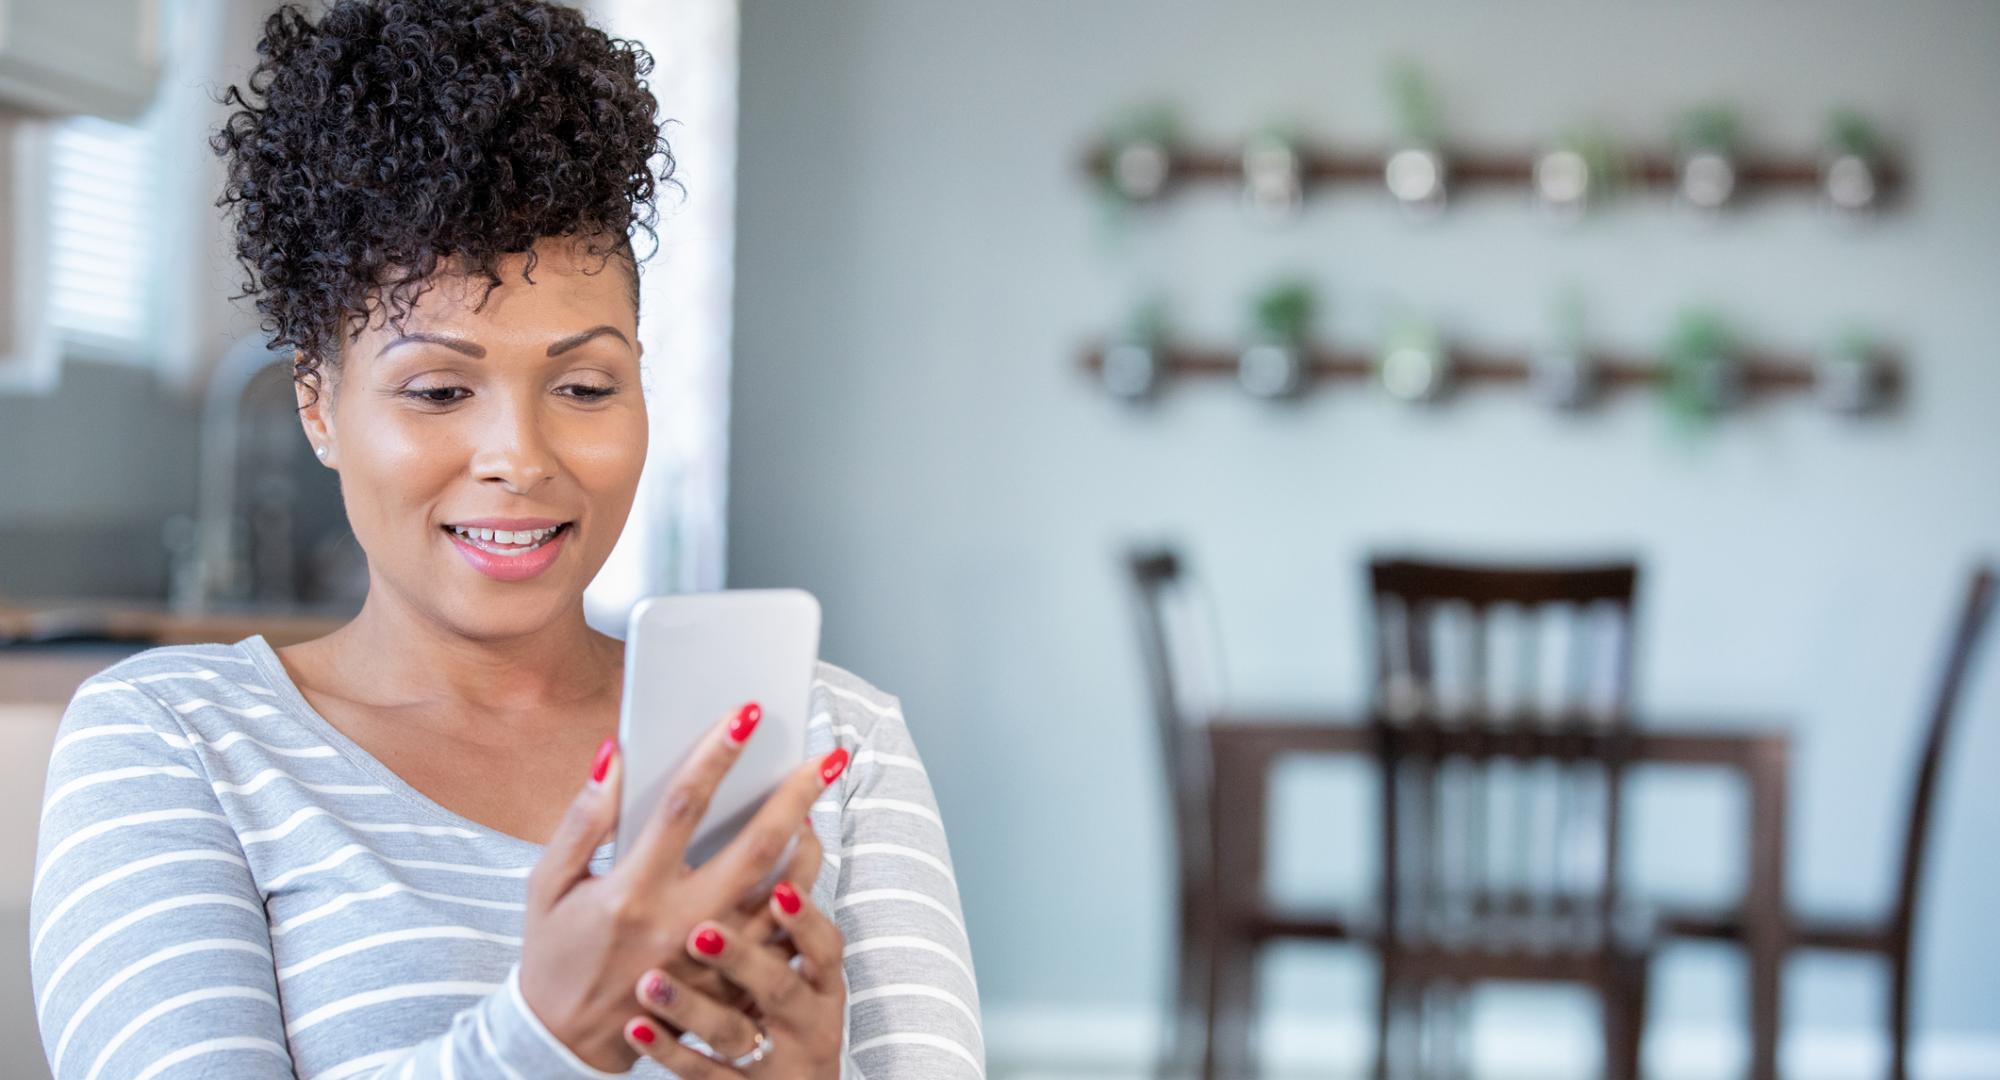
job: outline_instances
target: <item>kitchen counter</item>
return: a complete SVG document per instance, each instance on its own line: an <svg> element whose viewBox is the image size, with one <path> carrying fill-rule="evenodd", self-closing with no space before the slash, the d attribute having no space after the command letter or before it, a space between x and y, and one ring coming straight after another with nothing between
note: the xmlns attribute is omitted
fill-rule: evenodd
<svg viewBox="0 0 2000 1080"><path fill-rule="evenodd" d="M351 619L352 612L298 609L246 609L191 613L170 612L163 604L92 601L31 606L0 606L0 703L65 703L83 679L126 656L157 645L232 642L259 633L278 647L323 636Z"/></svg>
<svg viewBox="0 0 2000 1080"><path fill-rule="evenodd" d="M351 619L355 611L345 608L223 608L198 612L176 612L160 602L94 601L40 602L30 605L11 605L0 601L0 641L7 639L86 636L156 644L180 644L238 640L252 634L263 634L275 644L291 644L326 634Z"/></svg>

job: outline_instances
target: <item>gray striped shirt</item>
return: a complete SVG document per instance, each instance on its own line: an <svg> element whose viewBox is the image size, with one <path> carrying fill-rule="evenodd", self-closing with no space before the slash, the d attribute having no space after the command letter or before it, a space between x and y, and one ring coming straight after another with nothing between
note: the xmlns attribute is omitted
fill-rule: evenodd
<svg viewBox="0 0 2000 1080"><path fill-rule="evenodd" d="M358 1077L603 1077L564 1048L524 1005L517 984L526 878L543 847L474 823L419 793L312 710L262 636L233 644L155 648L120 662L82 684L65 712L50 760L30 912L32 975L43 1045L57 1080L213 1076L336 1079ZM814 684L807 756L848 747L852 765L814 807L813 821L827 856L811 897L844 931L849 992L847 1074L877 1080L943 1080L984 1075L978 996L951 861L931 788L896 700L841 669L822 663ZM672 1075L648 1059L631 1076ZM598 849L592 869L609 870L612 847Z"/></svg>

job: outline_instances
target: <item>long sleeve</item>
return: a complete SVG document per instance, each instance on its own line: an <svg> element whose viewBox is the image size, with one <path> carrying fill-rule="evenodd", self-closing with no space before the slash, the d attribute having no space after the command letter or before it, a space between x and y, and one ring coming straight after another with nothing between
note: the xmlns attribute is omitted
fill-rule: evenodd
<svg viewBox="0 0 2000 1080"><path fill-rule="evenodd" d="M851 688L829 687L864 734L838 794L842 813L833 917L845 936L848 989L848 1077L865 1074L868 1080L931 1080L983 1076L985 1059L977 988L964 920L944 828L929 779L897 702L871 688Z"/></svg>
<svg viewBox="0 0 2000 1080"><path fill-rule="evenodd" d="M43 1047L56 1080L226 1075L243 1080L293 1078L292 1039L346 1010L371 1003L350 999L291 1015L283 1005L265 900L219 795L300 782L289 775L262 776L250 785L211 782L196 746L217 750L249 739L235 734L211 743L180 721L182 715L135 682L101 676L81 687L65 712L49 765L30 912L31 968ZM430 1038L391 1050L366 1047L309 1080L355 1077L602 1077L557 1042L526 1007L511 974L499 984L420 985L425 992L463 992L470 1004Z"/></svg>

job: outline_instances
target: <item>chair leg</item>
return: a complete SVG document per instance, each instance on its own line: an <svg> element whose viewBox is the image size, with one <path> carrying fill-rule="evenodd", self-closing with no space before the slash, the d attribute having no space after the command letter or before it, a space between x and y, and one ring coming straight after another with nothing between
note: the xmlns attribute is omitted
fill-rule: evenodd
<svg viewBox="0 0 2000 1080"><path fill-rule="evenodd" d="M1204 1080L1249 1080L1255 1073L1251 1044L1255 1015L1256 944L1247 940L1230 938L1219 940L1209 958L1209 999L1207 1003L1207 1034L1202 1073Z"/></svg>
<svg viewBox="0 0 2000 1080"><path fill-rule="evenodd" d="M1374 1080L1390 1080L1394 1006L1398 987L1389 964L1384 960L1379 978L1376 1022L1377 1034L1373 1072Z"/></svg>
<svg viewBox="0 0 2000 1080"><path fill-rule="evenodd" d="M1211 989L1210 956L1214 946L1210 928L1199 925L1191 918L1183 918L1179 945L1176 991L1168 1017L1169 1027L1162 1050L1160 1077L1181 1080L1195 1076L1203 1066L1210 1023L1209 1001Z"/></svg>
<svg viewBox="0 0 2000 1080"><path fill-rule="evenodd" d="M1639 1080L1642 1064L1643 1033L1647 1000L1647 966L1643 959L1619 965L1599 988L1603 1007L1605 1070L1606 1080Z"/></svg>
<svg viewBox="0 0 2000 1080"><path fill-rule="evenodd" d="M1888 1074L1891 1080L1907 1080L1908 1073L1911 1018L1910 973L1906 956L1898 956L1891 959L1891 987L1890 1020L1891 1042Z"/></svg>

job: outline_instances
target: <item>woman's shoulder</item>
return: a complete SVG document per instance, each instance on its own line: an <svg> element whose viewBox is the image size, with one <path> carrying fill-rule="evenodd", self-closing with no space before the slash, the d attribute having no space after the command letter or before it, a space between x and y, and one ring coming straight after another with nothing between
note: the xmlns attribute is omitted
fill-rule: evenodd
<svg viewBox="0 0 2000 1080"><path fill-rule="evenodd" d="M229 672L246 675L255 671L256 665L247 640L236 643L181 643L151 647L121 658L94 675L91 679L144 679L183 670L203 670L219 665L218 674Z"/></svg>
<svg viewBox="0 0 2000 1080"><path fill-rule="evenodd" d="M836 724L846 724L866 732L885 720L901 726L904 722L900 699L850 671L825 661L818 661L812 689L814 713L826 713Z"/></svg>
<svg viewBox="0 0 2000 1080"><path fill-rule="evenodd" d="M156 711L171 717L184 715L198 703L266 702L275 695L246 642L230 643L177 644L152 647L122 658L83 680L72 695L70 713L95 713L104 709Z"/></svg>

